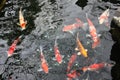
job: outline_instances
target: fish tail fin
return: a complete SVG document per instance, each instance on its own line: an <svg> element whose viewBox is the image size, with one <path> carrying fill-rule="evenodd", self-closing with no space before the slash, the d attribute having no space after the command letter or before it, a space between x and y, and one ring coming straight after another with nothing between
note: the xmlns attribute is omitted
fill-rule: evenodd
<svg viewBox="0 0 120 80"><path fill-rule="evenodd" d="M74 36L74 32L72 31L67 31L71 34L73 35L71 36Z"/></svg>
<svg viewBox="0 0 120 80"><path fill-rule="evenodd" d="M24 35L20 35L18 38L18 41L22 41L21 40L23 36Z"/></svg>
<svg viewBox="0 0 120 80"><path fill-rule="evenodd" d="M17 38L21 39L23 36L24 35L21 35Z"/></svg>
<svg viewBox="0 0 120 80"><path fill-rule="evenodd" d="M43 48L40 44L40 51L42 54Z"/></svg>
<svg viewBox="0 0 120 80"><path fill-rule="evenodd" d="M8 57L11 57L12 55L13 54L9 54L8 52Z"/></svg>

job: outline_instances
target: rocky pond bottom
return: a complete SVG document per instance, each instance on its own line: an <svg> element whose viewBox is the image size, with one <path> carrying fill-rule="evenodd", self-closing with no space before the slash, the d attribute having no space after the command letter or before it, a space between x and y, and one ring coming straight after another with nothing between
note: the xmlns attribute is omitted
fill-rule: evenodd
<svg viewBox="0 0 120 80"><path fill-rule="evenodd" d="M1 10L0 15L0 80L120 80L119 57L118 55L119 51L119 27L118 22L119 24L119 18L114 20L113 19L114 16L120 17L118 16L119 11L118 7L120 6L119 0L115 0L116 2L109 1L95 0L39 0L7 0L4 6ZM86 58L81 55L77 55L75 60L70 67L70 72L67 72L68 65L71 55L79 53L75 49L77 46L76 41L76 37L79 32L78 38L86 50L87 48L88 57ZM92 46L93 41L90 35L89 29L89 25L87 21L87 17L91 20L94 25L98 35L100 39L100 43L97 47L93 49ZM98 17L109 7L110 13L107 24L111 26L106 26L106 24L99 24ZM69 32L63 31L63 27L69 25L76 24L81 21L77 20L79 19L82 21L84 26L75 29ZM22 30L20 26L18 25L19 21L19 13L21 7L25 19L27 22L26 29ZM40 49L42 46L42 50L45 60L47 61L49 72L45 73L42 69L41 64L42 64L40 55L41 53ZM16 46L14 53L10 58L7 53L9 49L12 44L19 36L21 36L19 41ZM54 46L56 42L59 50L62 57L62 62L58 63L55 58ZM106 64L102 67L99 66L98 63L106 63L111 65L106 65ZM68 73L72 73L72 76L68 77ZM96 63L98 67L99 70L96 69ZM55 41L57 37L57 42ZM70 77L74 77L75 78L70 78ZM86 68L87 66L87 70L85 70ZM76 72L76 76L74 75Z"/></svg>

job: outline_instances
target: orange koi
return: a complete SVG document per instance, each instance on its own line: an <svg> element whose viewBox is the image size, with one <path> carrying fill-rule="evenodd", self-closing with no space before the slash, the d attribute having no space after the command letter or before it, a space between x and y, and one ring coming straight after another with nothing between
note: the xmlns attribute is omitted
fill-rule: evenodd
<svg viewBox="0 0 120 80"><path fill-rule="evenodd" d="M101 63L96 63L89 66L88 69L90 71L95 71L105 67L105 66L108 64L103 62Z"/></svg>
<svg viewBox="0 0 120 80"><path fill-rule="evenodd" d="M22 8L20 8L19 15L19 23L17 23L22 29L22 30L26 29L26 27L27 21L25 21L22 13Z"/></svg>
<svg viewBox="0 0 120 80"><path fill-rule="evenodd" d="M67 70L67 72L69 72L71 67L75 60L76 60L77 56L76 54L73 54L70 59L68 63Z"/></svg>
<svg viewBox="0 0 120 80"><path fill-rule="evenodd" d="M48 64L46 60L45 59L44 55L43 54L42 47L40 45L40 51L41 51L40 55L41 65L42 70L46 73L50 72L49 71Z"/></svg>
<svg viewBox="0 0 120 80"><path fill-rule="evenodd" d="M9 58L11 56L12 56L16 48L16 46L19 41L21 37L22 36L19 37L15 40L14 41L10 47L9 48L7 53Z"/></svg>
<svg viewBox="0 0 120 80"><path fill-rule="evenodd" d="M95 63L89 66L86 66L82 68L83 72L90 71L96 71L107 66L111 66L110 65L104 62L100 63Z"/></svg>
<svg viewBox="0 0 120 80"><path fill-rule="evenodd" d="M106 10L102 13L98 19L99 20L99 24L103 24L104 22L108 20L109 14L109 9Z"/></svg>
<svg viewBox="0 0 120 80"><path fill-rule="evenodd" d="M63 27L62 31L71 31L72 30L83 26L83 23L80 19L76 18L76 20L77 22L73 24L68 25Z"/></svg>
<svg viewBox="0 0 120 80"><path fill-rule="evenodd" d="M91 36L93 40L92 48L98 47L97 46L100 42L100 38L99 40L96 30L96 29L92 22L87 16L87 13L86 16L89 26L89 31Z"/></svg>
<svg viewBox="0 0 120 80"><path fill-rule="evenodd" d="M85 57L88 57L88 55L87 51L83 46L78 37L78 33L77 35L76 41L77 45L77 48L81 54ZM80 55L79 53L78 55Z"/></svg>
<svg viewBox="0 0 120 80"><path fill-rule="evenodd" d="M54 48L55 57L58 63L61 64L62 62L62 57L58 48L57 42L57 38L56 37Z"/></svg>

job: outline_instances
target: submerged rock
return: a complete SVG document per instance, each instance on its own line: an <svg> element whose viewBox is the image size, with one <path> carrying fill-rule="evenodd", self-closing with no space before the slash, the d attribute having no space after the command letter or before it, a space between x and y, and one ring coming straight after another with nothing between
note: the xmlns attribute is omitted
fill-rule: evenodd
<svg viewBox="0 0 120 80"><path fill-rule="evenodd" d="M120 71L119 72L120 61L119 56L120 58L119 54L120 50L120 8L118 8L118 9L114 14L114 16L111 22L111 27L110 32L112 36L113 41L114 39L115 44L112 46L110 60L111 58L111 60L116 62L115 67L114 65L111 71L112 80L119 80L120 78L120 73L119 75Z"/></svg>
<svg viewBox="0 0 120 80"><path fill-rule="evenodd" d="M115 11L113 18L111 22L111 28L110 32L112 35L113 40L115 41L119 41L120 37L120 33L119 35L120 29L120 9L119 7L117 11L116 9L116 13Z"/></svg>
<svg viewBox="0 0 120 80"><path fill-rule="evenodd" d="M119 27L120 29L120 8L118 8L118 9L115 13L113 19L111 23L111 27Z"/></svg>

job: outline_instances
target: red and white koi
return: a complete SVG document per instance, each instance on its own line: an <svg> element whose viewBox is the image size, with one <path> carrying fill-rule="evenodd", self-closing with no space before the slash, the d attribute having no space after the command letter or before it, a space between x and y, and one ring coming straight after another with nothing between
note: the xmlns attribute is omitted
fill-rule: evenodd
<svg viewBox="0 0 120 80"><path fill-rule="evenodd" d="M16 48L17 43L20 41L21 36L20 36L15 40L14 41L10 47L9 48L7 53L8 57L12 56Z"/></svg>
<svg viewBox="0 0 120 80"><path fill-rule="evenodd" d="M18 25L22 28L22 30L26 29L27 20L26 22L24 19L24 17L22 13L22 8L20 8L19 15L19 21Z"/></svg>
<svg viewBox="0 0 120 80"><path fill-rule="evenodd" d="M50 72L49 71L48 64L43 54L42 47L40 45L40 54L41 66L42 70L46 73Z"/></svg>
<svg viewBox="0 0 120 80"><path fill-rule="evenodd" d="M76 18L76 20L77 22L73 24L68 25L63 27L62 31L71 31L72 30L83 26L83 22L78 18Z"/></svg>
<svg viewBox="0 0 120 80"><path fill-rule="evenodd" d="M92 48L93 48L97 47L100 42L100 40L97 34L96 28L95 27L92 22L88 17L86 13L86 17L89 25L89 31L93 41Z"/></svg>
<svg viewBox="0 0 120 80"><path fill-rule="evenodd" d="M68 61L67 72L69 72L72 65L76 59L77 58L77 54L73 54L70 58L69 63Z"/></svg>
<svg viewBox="0 0 120 80"><path fill-rule="evenodd" d="M57 42L57 38L56 37L54 48L55 57L57 62L60 64L62 63L62 57L58 48Z"/></svg>
<svg viewBox="0 0 120 80"><path fill-rule="evenodd" d="M101 62L103 63L95 63L89 66L88 69L90 71L96 71L102 68L106 67L107 63Z"/></svg>
<svg viewBox="0 0 120 80"><path fill-rule="evenodd" d="M102 24L107 21L108 22L109 13L109 9L106 9L100 16L98 19L99 20L99 24Z"/></svg>

